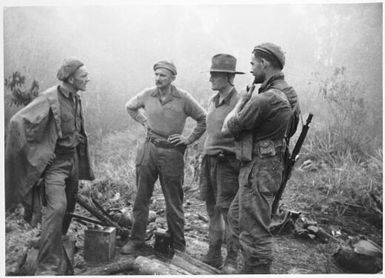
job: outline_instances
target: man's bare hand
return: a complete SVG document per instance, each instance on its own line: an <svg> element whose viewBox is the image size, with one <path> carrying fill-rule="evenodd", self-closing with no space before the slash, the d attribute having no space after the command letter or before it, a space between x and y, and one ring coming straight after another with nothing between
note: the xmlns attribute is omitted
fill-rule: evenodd
<svg viewBox="0 0 385 278"><path fill-rule="evenodd" d="M187 138L180 134L173 134L168 137L168 141L173 144L178 145L188 145L189 143Z"/></svg>

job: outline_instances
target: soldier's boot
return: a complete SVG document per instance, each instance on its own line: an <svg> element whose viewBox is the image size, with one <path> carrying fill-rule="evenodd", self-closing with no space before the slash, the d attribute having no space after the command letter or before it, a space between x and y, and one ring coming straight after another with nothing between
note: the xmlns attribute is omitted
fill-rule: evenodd
<svg viewBox="0 0 385 278"><path fill-rule="evenodd" d="M225 262L222 268L222 273L225 274L235 274L239 273L237 267L237 257L238 253L237 250L228 250L227 256L226 257Z"/></svg>
<svg viewBox="0 0 385 278"><path fill-rule="evenodd" d="M136 243L131 240L130 240L121 248L120 253L125 254L130 254L134 253L139 250L143 248L144 247L144 243Z"/></svg>
<svg viewBox="0 0 385 278"><path fill-rule="evenodd" d="M249 264L245 263L241 271L241 274L271 274L271 263L256 265L258 266L250 266Z"/></svg>
<svg viewBox="0 0 385 278"><path fill-rule="evenodd" d="M223 259L221 253L221 244L216 244L214 245L209 245L209 249L206 255L203 256L202 261L205 263L217 268L221 267L223 263Z"/></svg>

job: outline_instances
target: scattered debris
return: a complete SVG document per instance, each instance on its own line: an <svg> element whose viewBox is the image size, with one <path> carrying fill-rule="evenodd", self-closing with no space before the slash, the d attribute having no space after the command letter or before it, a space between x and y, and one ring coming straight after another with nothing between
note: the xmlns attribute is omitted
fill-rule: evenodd
<svg viewBox="0 0 385 278"><path fill-rule="evenodd" d="M295 229L295 224L301 213L300 212L290 211L284 211L279 214L276 214L273 219L270 228L270 232L274 235L288 234L293 232Z"/></svg>
<svg viewBox="0 0 385 278"><path fill-rule="evenodd" d="M209 222L206 216L205 216L200 213L198 213L198 219L204 221L206 223L208 223Z"/></svg>
<svg viewBox="0 0 385 278"><path fill-rule="evenodd" d="M307 160L303 162L299 168L300 170L305 171L317 171L318 169L317 164L311 160Z"/></svg>
<svg viewBox="0 0 385 278"><path fill-rule="evenodd" d="M340 245L337 251L333 256L338 265L351 272L356 273L379 273L382 269L382 248L376 244L372 241L361 236L350 239L348 243L343 245Z"/></svg>

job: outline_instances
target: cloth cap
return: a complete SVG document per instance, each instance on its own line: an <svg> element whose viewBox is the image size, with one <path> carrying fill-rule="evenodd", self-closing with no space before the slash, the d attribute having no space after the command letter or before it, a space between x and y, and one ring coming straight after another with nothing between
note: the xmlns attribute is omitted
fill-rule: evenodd
<svg viewBox="0 0 385 278"><path fill-rule="evenodd" d="M167 69L173 73L175 75L177 75L177 71L176 67L172 61L170 60L163 60L156 63L155 63L153 67L154 71L158 69L159 68L163 68Z"/></svg>
<svg viewBox="0 0 385 278"><path fill-rule="evenodd" d="M66 59L65 59L62 65L59 69L57 73L57 78L62 81L64 81L68 79L77 69L84 65L81 61L76 58L68 58Z"/></svg>
<svg viewBox="0 0 385 278"><path fill-rule="evenodd" d="M242 72L236 71L236 59L234 56L227 54L221 54L223 53L215 55L212 57L212 64L210 70L210 72L220 72L229 73L240 74L244 74L244 72Z"/></svg>
<svg viewBox="0 0 385 278"><path fill-rule="evenodd" d="M259 51L269 55L273 57L279 64L282 70L285 64L285 57L284 53L280 47L272 43L264 43L260 45L259 45L254 48L253 52Z"/></svg>

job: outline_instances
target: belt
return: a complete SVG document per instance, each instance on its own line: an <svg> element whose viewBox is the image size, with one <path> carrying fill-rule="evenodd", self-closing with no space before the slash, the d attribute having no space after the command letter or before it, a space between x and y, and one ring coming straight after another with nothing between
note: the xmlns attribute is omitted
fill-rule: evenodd
<svg viewBox="0 0 385 278"><path fill-rule="evenodd" d="M67 155L74 154L76 151L76 147L72 148L66 147L56 146L55 150L55 154L63 155Z"/></svg>
<svg viewBox="0 0 385 278"><path fill-rule="evenodd" d="M186 148L186 146L184 145L175 145L174 143L170 143L169 141L165 139L152 137L149 136L145 139L148 141L154 144L156 147L168 149L175 149L179 150L183 152Z"/></svg>
<svg viewBox="0 0 385 278"><path fill-rule="evenodd" d="M235 157L235 153L227 151L220 151L219 153L211 155L207 155L211 157L222 158L228 158Z"/></svg>
<svg viewBox="0 0 385 278"><path fill-rule="evenodd" d="M147 136L147 140L152 143L156 146L162 148L175 148L176 146L176 145L171 143L166 140L160 138L148 137Z"/></svg>

